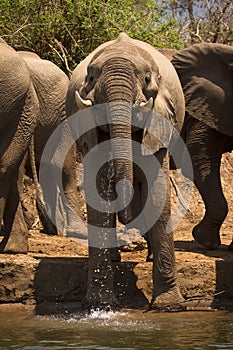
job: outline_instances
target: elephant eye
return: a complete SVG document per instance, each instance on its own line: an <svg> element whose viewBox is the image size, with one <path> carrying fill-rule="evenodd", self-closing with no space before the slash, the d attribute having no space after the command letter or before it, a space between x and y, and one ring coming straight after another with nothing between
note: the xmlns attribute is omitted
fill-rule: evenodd
<svg viewBox="0 0 233 350"><path fill-rule="evenodd" d="M151 76L149 75L148 74L145 78L145 81L147 85L150 84L151 80Z"/></svg>
<svg viewBox="0 0 233 350"><path fill-rule="evenodd" d="M92 74L88 74L90 75L87 75L86 80L86 91L88 91L88 92L93 88L95 80L94 76Z"/></svg>

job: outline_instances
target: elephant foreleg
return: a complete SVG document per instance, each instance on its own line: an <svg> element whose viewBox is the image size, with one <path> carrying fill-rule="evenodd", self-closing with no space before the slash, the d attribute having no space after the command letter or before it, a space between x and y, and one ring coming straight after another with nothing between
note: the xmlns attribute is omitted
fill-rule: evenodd
<svg viewBox="0 0 233 350"><path fill-rule="evenodd" d="M202 164L195 164L194 169L194 180L195 184L201 195L205 205L205 213L204 217L200 223L194 227L192 234L195 240L202 245L208 249L217 249L221 243L220 236L220 230L221 226L227 215L228 209L227 202L223 193L221 183L220 174L221 156L215 158L207 159L206 160L205 164L208 164L209 169L206 175L200 176L203 174L201 170Z"/></svg>
<svg viewBox="0 0 233 350"><path fill-rule="evenodd" d="M114 273L112 265L112 254L115 249L116 243L114 235L115 231L114 223L116 219L114 214L110 214L97 212L92 208L87 206L88 226L89 261L88 268L88 277L86 299L89 307L94 308L105 308L117 306L118 302L115 296L114 289Z"/></svg>
<svg viewBox="0 0 233 350"><path fill-rule="evenodd" d="M146 219L147 223L152 212L156 219L154 224L148 232L147 234L150 248L153 255L153 291L152 306L156 308L180 309L183 301L184 301L177 283L177 279L175 259L174 251L173 234L170 228L169 221L171 213L170 194L170 188L168 164L169 160L166 154L162 162L162 168L159 169L157 176L148 195L151 195L151 199L149 199L150 205Z"/></svg>
<svg viewBox="0 0 233 350"><path fill-rule="evenodd" d="M184 300L181 294L177 281L176 266L174 252L173 237L173 233L167 232L164 223L163 214L161 217L153 228L150 233L150 238L152 242L152 249L154 258L153 263L153 295L151 303L153 307L160 309L177 310L182 308L182 304Z"/></svg>
<svg viewBox="0 0 233 350"><path fill-rule="evenodd" d="M116 306L117 302L114 291L114 273L112 265L112 253L117 251L116 226L116 214L108 210L110 201L114 199L114 193L113 184L105 174L109 174L108 165L102 166L96 180L96 169L99 169L99 161L98 156L94 152L89 162L84 163L84 179L87 210L88 232L89 259L87 288L86 299L89 307L107 308ZM93 184L97 183L97 189L98 193L94 194ZM102 207L99 206L103 203Z"/></svg>
<svg viewBox="0 0 233 350"><path fill-rule="evenodd" d="M170 208L170 198L166 200L166 202L162 214L152 229L148 233L154 259L153 262L153 291L152 306L156 308L180 309L184 300L181 294L177 281L176 266L174 252L173 232L167 232L167 225L169 217L168 215Z"/></svg>
<svg viewBox="0 0 233 350"><path fill-rule="evenodd" d="M193 228L193 236L196 241L208 249L217 249L221 243L219 231L223 222L226 217L228 210L227 202L225 198L222 190L220 174L221 159L222 153L224 153L230 140L227 136L220 133L201 122L190 117L187 127L186 143L192 161L194 177L194 182L201 195L205 205L205 213L204 217L198 225Z"/></svg>

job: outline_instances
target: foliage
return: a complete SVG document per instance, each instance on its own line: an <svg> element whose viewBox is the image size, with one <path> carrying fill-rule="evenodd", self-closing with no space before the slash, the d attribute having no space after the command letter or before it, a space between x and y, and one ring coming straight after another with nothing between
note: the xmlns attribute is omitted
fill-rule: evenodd
<svg viewBox="0 0 233 350"><path fill-rule="evenodd" d="M12 0L1 0L0 9L0 36L17 50L27 50L34 51L42 57L50 59L67 72L71 69L94 49L102 43L116 38L119 33L123 31L132 37L145 41L158 48L165 47L178 49L197 42L218 42L233 45L233 5L232 0L150 0L144 1L134 0Z"/></svg>
<svg viewBox="0 0 233 350"><path fill-rule="evenodd" d="M148 42L156 47L169 47L178 49L183 47L183 43L180 37L177 25L178 21L173 19L171 12L167 11L166 1L155 1L149 0L145 2L132 0L19 0L2 0L0 6L0 29L1 37L8 43L18 50L30 50L35 52L44 58L48 58L56 63L65 70L68 70L68 66L72 69L89 53L103 42L114 39L122 30L132 37Z"/></svg>

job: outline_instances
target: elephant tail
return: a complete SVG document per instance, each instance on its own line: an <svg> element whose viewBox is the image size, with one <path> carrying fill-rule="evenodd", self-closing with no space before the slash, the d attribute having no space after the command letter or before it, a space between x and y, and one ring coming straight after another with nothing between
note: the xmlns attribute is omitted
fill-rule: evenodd
<svg viewBox="0 0 233 350"><path fill-rule="evenodd" d="M55 226L51 221L47 213L43 193L41 186L39 182L36 165L35 156L35 154L34 135L33 135L30 142L29 147L29 154L30 162L32 173L33 180L35 185L36 193L36 204L38 212L39 217L43 227L43 231L48 234L52 235L56 235L57 234L57 230Z"/></svg>

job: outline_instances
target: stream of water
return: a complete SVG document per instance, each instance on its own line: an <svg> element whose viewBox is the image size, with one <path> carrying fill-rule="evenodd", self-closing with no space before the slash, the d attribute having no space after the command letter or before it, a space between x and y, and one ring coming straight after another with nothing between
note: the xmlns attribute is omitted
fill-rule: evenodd
<svg viewBox="0 0 233 350"><path fill-rule="evenodd" d="M179 313L125 312L103 312L93 311L90 315L72 314L66 313L60 316L35 316L32 311L28 311L21 307L17 308L13 307L0 308L0 350L16 349L33 350L45 350L49 349L58 350L78 349L81 350L115 350L119 349L124 350L150 350L154 349L173 350L182 349L187 350L191 349L196 350L201 350L205 349L212 350L218 349L227 350L233 349L233 312L193 312Z"/></svg>

